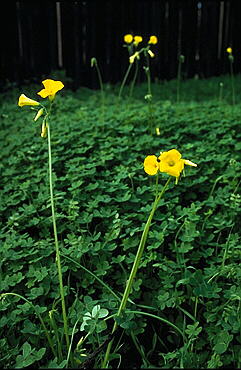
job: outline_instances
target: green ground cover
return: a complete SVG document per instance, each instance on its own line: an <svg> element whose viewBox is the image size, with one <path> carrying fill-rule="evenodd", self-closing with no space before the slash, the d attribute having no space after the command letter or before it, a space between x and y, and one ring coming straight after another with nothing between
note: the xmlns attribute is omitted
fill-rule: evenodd
<svg viewBox="0 0 241 370"><path fill-rule="evenodd" d="M175 148L186 158L198 164L197 168L188 167L176 186L173 178L154 216L141 262L126 311L118 320L118 328L110 357L110 367L151 368L194 368L241 367L240 214L241 95L237 88L241 81L240 75L235 77L236 104L232 105L232 97L229 75L205 80L183 80L180 87L180 102L176 104L176 81L152 83L152 110L144 98L147 93L147 84L136 85L132 99L128 96L129 88L125 86L121 100L117 98L119 86L105 85L105 99L103 107L100 92L82 88L74 92L66 88L59 93L53 108L51 125L52 135L52 155L54 175L54 192L57 225L73 355L78 366L101 367L107 344L115 315L128 278L144 226L150 212L155 195L155 177L149 176L143 171L143 162L146 156ZM19 108L16 103L21 92L36 100L40 85L11 89L0 96L1 183L0 284L0 365L5 368L29 367L32 363L37 368L59 368L69 366L67 353L61 350L64 340L52 225L48 180L48 161L47 140L40 137L41 124L32 121L35 114L27 107ZM55 359L49 347L39 315L54 339L54 348L58 355ZM160 188L169 176L163 173L159 178ZM221 81L224 85L221 100L219 86ZM82 346L80 340L88 334Z"/></svg>

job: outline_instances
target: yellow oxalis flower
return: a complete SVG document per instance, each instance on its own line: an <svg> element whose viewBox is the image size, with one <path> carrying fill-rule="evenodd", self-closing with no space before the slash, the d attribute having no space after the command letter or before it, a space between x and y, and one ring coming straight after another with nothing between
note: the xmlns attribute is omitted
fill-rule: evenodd
<svg viewBox="0 0 241 370"><path fill-rule="evenodd" d="M225 50L230 54L232 54L232 49L233 48L229 47Z"/></svg>
<svg viewBox="0 0 241 370"><path fill-rule="evenodd" d="M43 81L42 82L44 86L44 89L37 93L39 95L43 98L49 97L50 100L52 100L55 98L55 94L64 87L64 84L60 81L56 81L51 79L47 79Z"/></svg>
<svg viewBox="0 0 241 370"><path fill-rule="evenodd" d="M173 149L166 152L162 152L158 159L160 160L159 164L159 168L160 172L164 172L168 174L177 178L179 177L181 173L184 168L184 164L192 166L198 166L196 164L188 160L184 159L181 158L181 155L179 151L175 149Z"/></svg>
<svg viewBox="0 0 241 370"><path fill-rule="evenodd" d="M142 39L143 40L141 36L134 36L134 44L137 46L141 41L142 43Z"/></svg>
<svg viewBox="0 0 241 370"><path fill-rule="evenodd" d="M147 174L151 175L155 175L158 171L159 167L159 164L156 156L154 155L150 155L146 157L144 161L144 170Z"/></svg>
<svg viewBox="0 0 241 370"><path fill-rule="evenodd" d="M18 105L19 107L20 105L20 107L29 105L32 106L36 106L40 104L40 103L36 101L29 98L23 94L21 94L19 98Z"/></svg>
<svg viewBox="0 0 241 370"><path fill-rule="evenodd" d="M153 35L151 36L150 37L148 44L153 44L153 45L157 44L158 40L156 36Z"/></svg>
<svg viewBox="0 0 241 370"><path fill-rule="evenodd" d="M124 42L128 43L128 44L132 42L133 40L133 36L130 34L126 34L124 37Z"/></svg>

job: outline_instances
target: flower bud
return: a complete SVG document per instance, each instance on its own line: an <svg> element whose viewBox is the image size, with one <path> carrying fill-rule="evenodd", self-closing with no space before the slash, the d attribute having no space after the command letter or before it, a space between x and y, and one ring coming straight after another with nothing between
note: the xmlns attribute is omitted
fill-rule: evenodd
<svg viewBox="0 0 241 370"><path fill-rule="evenodd" d="M150 50L148 50L148 54L149 54L151 58L155 57L155 54Z"/></svg>
<svg viewBox="0 0 241 370"><path fill-rule="evenodd" d="M40 118L44 112L44 109L42 108L40 109L39 109L34 119L35 123L38 119L39 118Z"/></svg>
<svg viewBox="0 0 241 370"><path fill-rule="evenodd" d="M138 60L140 57L139 58L139 54L140 53L136 52L131 56L130 55L129 59L130 64L133 64L136 57Z"/></svg>
<svg viewBox="0 0 241 370"><path fill-rule="evenodd" d="M46 122L44 121L42 124L42 126L41 137L46 138L47 136L47 130L48 126Z"/></svg>
<svg viewBox="0 0 241 370"><path fill-rule="evenodd" d="M184 63L185 59L185 56L184 55L180 55L179 57L179 61L182 63Z"/></svg>
<svg viewBox="0 0 241 370"><path fill-rule="evenodd" d="M97 64L97 61L95 57L92 57L91 60L91 67L95 67L93 66Z"/></svg>

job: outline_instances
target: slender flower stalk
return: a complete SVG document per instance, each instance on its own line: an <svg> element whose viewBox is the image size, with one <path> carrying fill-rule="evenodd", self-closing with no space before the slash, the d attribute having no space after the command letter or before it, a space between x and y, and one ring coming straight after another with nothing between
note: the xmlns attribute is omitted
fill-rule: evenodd
<svg viewBox="0 0 241 370"><path fill-rule="evenodd" d="M105 101L104 94L104 90L102 78L100 70L98 65L97 60L95 57L91 58L91 67L94 67L95 65L99 81L101 92L102 106L102 110L104 106L104 99Z"/></svg>
<svg viewBox="0 0 241 370"><path fill-rule="evenodd" d="M148 104L149 118L149 127L150 133L152 136L153 132L153 111L152 100L151 81L150 69L149 56L148 57L149 53L147 52L151 50L146 50L144 51L146 58L146 62L147 64L144 68L147 78L147 93L145 97L146 100Z"/></svg>
<svg viewBox="0 0 241 370"><path fill-rule="evenodd" d="M56 93L64 87L63 83L60 81L56 81L49 79L43 81L44 89L37 93L43 98L48 97L50 102L50 106L44 118L42 126L42 130L41 137L48 137L48 146L49 168L49 183L51 206L53 227L55 244L56 256L56 261L58 273L59 285L61 301L63 322L64 324L64 332L66 340L67 350L69 350L70 344L69 336L68 331L68 326L65 301L63 281L62 274L61 262L59 246L58 241L56 221L54 199L53 190L52 167L51 137L51 135L49 119L51 112L52 105L55 98Z"/></svg>
<svg viewBox="0 0 241 370"><path fill-rule="evenodd" d="M220 82L219 85L219 102L221 103L223 99L223 82Z"/></svg>
<svg viewBox="0 0 241 370"><path fill-rule="evenodd" d="M234 57L232 53L232 48L230 47L229 46L226 50L229 55L228 56L230 63L230 74L232 90L232 102L234 106L235 104L235 97L234 82L234 78L233 67Z"/></svg>
<svg viewBox="0 0 241 370"><path fill-rule="evenodd" d="M156 36L152 35L149 40L148 45L141 50L144 54L146 61L146 66L144 66L144 68L147 78L147 93L145 97L147 101L148 105L149 117L149 126L150 134L152 135L154 134L153 125L153 112L152 97L151 84L151 80L150 63L149 58L154 58L155 54L150 50L151 45L153 45L157 44L158 40Z"/></svg>
<svg viewBox="0 0 241 370"><path fill-rule="evenodd" d="M185 57L182 55L180 55L178 59L178 65L177 82L177 103L179 103L180 99L180 89L181 73L181 67L185 60Z"/></svg>
<svg viewBox="0 0 241 370"><path fill-rule="evenodd" d="M59 286L61 301L62 311L62 315L64 327L64 332L66 340L67 350L69 351L70 346L69 333L66 310L64 291L61 263L59 246L57 232L54 198L53 190L52 165L51 137L50 124L49 120L51 113L52 105L55 98L56 93L64 87L63 82L49 79L43 81L44 88L36 94L40 95L43 98L49 98L49 110L44 106L38 102L27 97L23 94L20 95L18 103L19 106L22 107L27 105L36 106L40 105L41 107L38 111L34 119L35 122L44 114L42 125L41 137L45 138L46 136L48 139L48 158L49 180L50 199L51 203L52 218L54 237L56 256L56 261L58 274Z"/></svg>
<svg viewBox="0 0 241 370"><path fill-rule="evenodd" d="M144 67L147 78L147 82L148 88L147 94L152 96L151 86L151 82L150 67L149 58L147 54L146 55L146 62L147 64L145 68Z"/></svg>
<svg viewBox="0 0 241 370"><path fill-rule="evenodd" d="M144 163L144 170L147 174L152 175L157 175L156 181L155 198L152 208L147 221L144 228L139 245L126 286L116 317L120 317L122 313L125 309L133 284L135 278L140 264L152 220L161 198L162 198L171 180L172 176L178 179L181 173L184 169L184 164L196 167L197 165L189 160L183 159L180 152L175 149L172 149L166 152L161 152L159 158L154 155L150 155L145 158ZM159 171L170 175L162 189L158 195L158 177ZM109 357L113 341L113 338L108 344L104 359L102 364L102 368L108 368ZM114 333L118 325L116 321L113 326L112 333Z"/></svg>
<svg viewBox="0 0 241 370"><path fill-rule="evenodd" d="M132 82L131 83L130 91L129 95L130 97L132 96L134 87L138 73L139 68L139 64L137 58L135 61L135 70Z"/></svg>
<svg viewBox="0 0 241 370"><path fill-rule="evenodd" d="M70 344L68 330L68 326L66 310L64 291L63 281L62 277L62 273L60 253L58 241L56 221L55 210L53 190L52 167L51 139L50 126L49 121L48 123L46 119L47 127L48 146L49 166L49 181L50 197L51 203L52 219L54 235L56 255L56 261L58 273L59 285L61 300L62 312L64 327L65 338L66 338L67 349L69 349ZM50 113L48 113L47 117L48 117Z"/></svg>
<svg viewBox="0 0 241 370"><path fill-rule="evenodd" d="M119 317L125 309L133 284L138 268L140 264L143 253L145 247L148 234L153 217L156 210L159 202L166 190L170 182L171 177L169 177L159 195L155 197L155 200L153 204L151 212L145 225L139 245L135 258L126 286L118 311L115 317ZM113 341L112 339L108 344L103 363L102 364L102 368L108 367L109 357ZM116 320L113 326L112 333L114 333L118 325Z"/></svg>
<svg viewBox="0 0 241 370"><path fill-rule="evenodd" d="M122 92L127 79L133 64L134 63L129 63L129 65L123 80L119 91L118 98L121 98Z"/></svg>

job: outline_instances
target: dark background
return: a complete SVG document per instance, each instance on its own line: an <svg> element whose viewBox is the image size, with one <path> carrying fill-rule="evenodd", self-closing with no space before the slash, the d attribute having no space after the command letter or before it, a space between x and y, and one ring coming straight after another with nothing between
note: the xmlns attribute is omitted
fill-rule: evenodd
<svg viewBox="0 0 241 370"><path fill-rule="evenodd" d="M128 33L142 36L144 40L143 45L147 44L150 35L156 35L159 43L151 48L156 55L151 61L152 77L162 80L169 80L177 77L178 58L181 53L186 57L182 69L184 78L191 78L196 75L203 78L229 73L230 68L226 47L233 47L234 63L234 73L241 73L241 0L218 1L208 0L202 1L190 0L88 0L86 1L29 1L5 2L0 14L1 41L0 46L0 89L12 83L20 85L29 81L37 82L41 79L50 75L52 71L65 70L67 77L72 78L71 88L83 86L97 89L99 85L95 69L90 66L91 57L96 57L105 83L116 83L122 81L129 62L127 49L123 47L123 36ZM144 72L139 78L144 80Z"/></svg>

